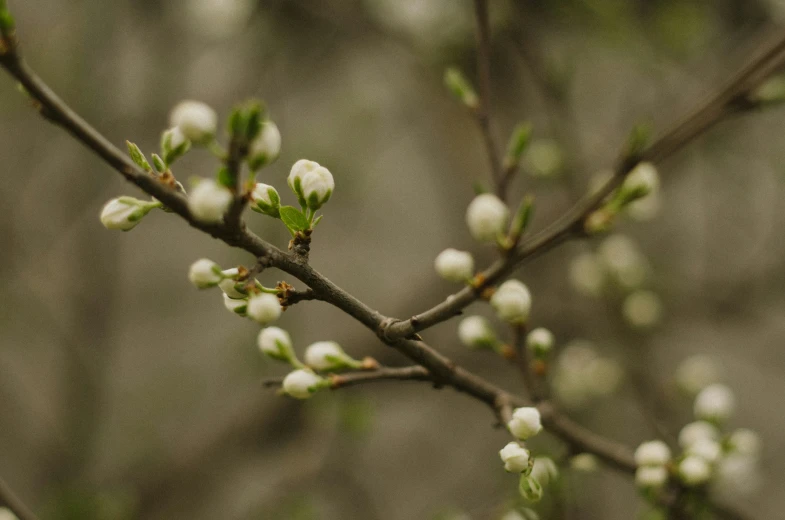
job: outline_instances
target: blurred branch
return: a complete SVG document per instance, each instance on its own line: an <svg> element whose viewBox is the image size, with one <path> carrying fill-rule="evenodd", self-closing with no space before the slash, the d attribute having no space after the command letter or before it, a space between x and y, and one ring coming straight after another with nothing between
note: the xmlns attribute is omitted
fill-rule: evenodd
<svg viewBox="0 0 785 520"><path fill-rule="evenodd" d="M474 0L476 24L477 54L477 67L479 94L479 102L473 111L477 120L486 149L490 164L492 178L497 188L497 194L503 201L506 194L506 183L502 182L503 174L497 146L491 128L490 103L491 95L490 62L491 45L490 40L490 26L487 0Z"/></svg>
<svg viewBox="0 0 785 520"><path fill-rule="evenodd" d="M408 381L434 381L427 370L421 366L415 364L415 366L396 368L389 368L385 367L370 371L362 371L328 375L331 389L337 389L364 383L379 381L399 380ZM280 387L283 382L283 378L264 379L262 383L265 388L276 387Z"/></svg>
<svg viewBox="0 0 785 520"><path fill-rule="evenodd" d="M16 495L2 478L0 478L0 505L4 506L14 513L19 520L38 520L38 518Z"/></svg>

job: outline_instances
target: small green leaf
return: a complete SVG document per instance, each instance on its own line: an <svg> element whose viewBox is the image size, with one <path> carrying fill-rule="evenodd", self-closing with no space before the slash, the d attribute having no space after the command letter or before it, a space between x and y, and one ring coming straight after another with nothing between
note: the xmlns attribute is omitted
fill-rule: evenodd
<svg viewBox="0 0 785 520"><path fill-rule="evenodd" d="M280 209L280 218L284 223L292 232L303 231L309 228L309 222L303 213L299 210L291 206L282 206Z"/></svg>
<svg viewBox="0 0 785 520"><path fill-rule="evenodd" d="M471 84L459 69L451 67L445 71L444 80L445 84L455 97L468 107L474 109L479 105L479 99Z"/></svg>
<svg viewBox="0 0 785 520"><path fill-rule="evenodd" d="M638 157L646 148L650 140L652 132L651 124L646 123L639 123L634 126L628 138L627 147L627 157Z"/></svg>
<svg viewBox="0 0 785 520"><path fill-rule="evenodd" d="M154 153L152 154L151 155L153 160L153 164L158 172L160 173L164 173L167 169L167 168L165 163L161 157Z"/></svg>
<svg viewBox="0 0 785 520"><path fill-rule="evenodd" d="M5 35L13 31L15 27L15 23L14 19L11 14L8 10L5 4L5 0L0 0L0 31Z"/></svg>
<svg viewBox="0 0 785 520"><path fill-rule="evenodd" d="M517 211L511 226L510 233L511 237L516 240L525 232L532 215L534 204L533 205L534 200L533 196L529 195L524 197Z"/></svg>
<svg viewBox="0 0 785 520"><path fill-rule="evenodd" d="M230 189L235 187L235 180L232 176L229 171L226 167L221 167L218 171L217 175L217 179L220 184Z"/></svg>
<svg viewBox="0 0 785 520"><path fill-rule="evenodd" d="M532 132L532 125L529 123L520 123L514 130L510 138L506 154L505 162L508 167L516 166L520 161L521 157L529 142Z"/></svg>
<svg viewBox="0 0 785 520"><path fill-rule="evenodd" d="M127 148L130 156L136 165L148 172L150 172L152 169L150 165L138 146L130 141L126 141Z"/></svg>
<svg viewBox="0 0 785 520"><path fill-rule="evenodd" d="M310 227L314 228L317 226L322 219L324 215L319 215L313 222L312 226Z"/></svg>

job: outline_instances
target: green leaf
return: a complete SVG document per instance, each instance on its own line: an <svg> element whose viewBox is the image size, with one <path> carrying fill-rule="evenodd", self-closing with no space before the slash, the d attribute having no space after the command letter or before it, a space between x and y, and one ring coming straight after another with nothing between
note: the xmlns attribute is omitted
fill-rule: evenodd
<svg viewBox="0 0 785 520"><path fill-rule="evenodd" d="M148 172L150 172L152 169L150 165L138 146L130 141L126 141L127 148L130 156L136 165Z"/></svg>
<svg viewBox="0 0 785 520"><path fill-rule="evenodd" d="M291 206L282 206L280 209L280 218L284 223L292 232L303 231L309 228L309 222L303 213L299 210Z"/></svg>
<svg viewBox="0 0 785 520"><path fill-rule="evenodd" d="M315 228L319 223L322 219L324 215L320 215L313 221L312 228Z"/></svg>
<svg viewBox="0 0 785 520"><path fill-rule="evenodd" d="M157 171L161 173L164 173L167 169L165 162L161 159L161 157L154 153L152 154L151 154L153 161L153 163Z"/></svg>
<svg viewBox="0 0 785 520"><path fill-rule="evenodd" d="M534 204L533 205L534 199L531 195L524 197L517 211L511 226L510 234L515 240L523 234L527 227L532 215Z"/></svg>
<svg viewBox="0 0 785 520"><path fill-rule="evenodd" d="M231 189L235 187L235 179L231 175L229 171L226 167L221 167L218 171L217 176L217 180L221 185Z"/></svg>
<svg viewBox="0 0 785 520"><path fill-rule="evenodd" d="M517 165L530 140L532 132L532 125L529 123L520 123L514 130L509 140L508 145L505 162L509 165Z"/></svg>
<svg viewBox="0 0 785 520"><path fill-rule="evenodd" d="M444 82L453 95L469 108L475 109L479 104L479 99L472 85L459 69L451 67L445 71Z"/></svg>

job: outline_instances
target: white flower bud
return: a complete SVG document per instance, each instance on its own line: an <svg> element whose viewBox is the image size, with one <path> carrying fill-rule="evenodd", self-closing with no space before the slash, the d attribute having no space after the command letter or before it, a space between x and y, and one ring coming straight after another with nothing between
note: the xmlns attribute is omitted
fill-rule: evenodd
<svg viewBox="0 0 785 520"><path fill-rule="evenodd" d="M472 278L474 274L474 261L472 255L467 252L457 250L452 248L448 248L441 252L436 258L434 263L436 271L439 275L446 280L454 282L466 282Z"/></svg>
<svg viewBox="0 0 785 520"><path fill-rule="evenodd" d="M678 441L680 446L685 449L698 442L705 439L716 441L720 438L720 431L713 425L705 421L695 421L684 426L681 430L678 436Z"/></svg>
<svg viewBox="0 0 785 520"><path fill-rule="evenodd" d="M486 318L479 316L469 316L461 321L458 328L458 335L462 344L470 348L484 348L494 346L497 341L496 336L490 324Z"/></svg>
<svg viewBox="0 0 785 520"><path fill-rule="evenodd" d="M529 472L530 468L529 469L530 451L522 447L516 442L510 442L498 452L505 465L505 470L514 473L520 473Z"/></svg>
<svg viewBox="0 0 785 520"><path fill-rule="evenodd" d="M514 410L511 419L507 425L510 432L519 440L526 440L538 434L542 429L541 418L539 410L534 407L521 407Z"/></svg>
<svg viewBox="0 0 785 520"><path fill-rule="evenodd" d="M304 357L307 365L317 370L324 371L350 367L351 368L359 368L361 363L355 360L345 353L338 343L331 341L322 341L311 344L306 350Z"/></svg>
<svg viewBox="0 0 785 520"><path fill-rule="evenodd" d="M621 188L622 191L625 192L637 194L637 199L658 190L659 186L659 177L656 168L652 163L646 162L641 162L627 176Z"/></svg>
<svg viewBox="0 0 785 520"><path fill-rule="evenodd" d="M716 475L714 481L713 491L719 496L732 497L741 497L749 495L755 492L761 487L763 480L759 467L756 460L739 454L731 454L720 461L715 471Z"/></svg>
<svg viewBox="0 0 785 520"><path fill-rule="evenodd" d="M188 205L191 212L198 221L216 223L222 221L232 202L233 196L230 190L212 179L202 179L195 185L190 194L188 200Z"/></svg>
<svg viewBox="0 0 785 520"><path fill-rule="evenodd" d="M301 159L293 165L287 180L288 184L292 190L298 197L302 205L306 205L312 210L317 210L328 201L334 189L334 180L332 175L327 168L325 168L313 161Z"/></svg>
<svg viewBox="0 0 785 520"><path fill-rule="evenodd" d="M697 396L694 403L694 415L698 418L713 421L721 421L729 418L735 408L735 398L733 392L726 385L720 384L713 384L703 389Z"/></svg>
<svg viewBox="0 0 785 520"><path fill-rule="evenodd" d="M257 183L251 195L253 203L251 207L252 210L277 218L280 216L280 197L276 189L270 185L262 183Z"/></svg>
<svg viewBox="0 0 785 520"><path fill-rule="evenodd" d="M266 327L260 331L257 339L257 343L262 353L274 359L287 362L291 362L294 358L294 354L291 337L285 330L277 327Z"/></svg>
<svg viewBox="0 0 785 520"><path fill-rule="evenodd" d="M506 233L510 214L509 208L499 198L494 195L486 193L476 196L468 206L466 216L466 220L471 234L476 240L484 242L495 242L498 238Z"/></svg>
<svg viewBox="0 0 785 520"><path fill-rule="evenodd" d="M599 296L602 292L606 279L606 273L603 266L600 262L598 256L590 252L585 252L575 257L571 262L569 268L569 279L574 288L580 292L589 296Z"/></svg>
<svg viewBox="0 0 785 520"><path fill-rule="evenodd" d="M699 456L690 455L683 459L679 465L678 470L681 479L686 486L694 486L702 484L709 480L711 476L711 468L708 462Z"/></svg>
<svg viewBox="0 0 785 520"><path fill-rule="evenodd" d="M660 298L654 293L650 291L639 290L629 295L623 302L622 311L625 320L631 325L638 328L650 328L657 324L660 320L662 315L662 304Z"/></svg>
<svg viewBox="0 0 785 520"><path fill-rule="evenodd" d="M282 310L277 296L269 293L259 293L249 297L247 305L247 313L248 317L264 325L274 321L280 317Z"/></svg>
<svg viewBox="0 0 785 520"><path fill-rule="evenodd" d="M203 258L193 263L189 270L188 277L192 284L201 289L213 287L223 280L223 275L219 265L208 259Z"/></svg>
<svg viewBox="0 0 785 520"><path fill-rule="evenodd" d="M204 144L210 141L215 135L217 127L217 116L214 110L206 104L196 101L183 101L174 107L170 115L170 124L179 128L185 137L196 144Z"/></svg>
<svg viewBox="0 0 785 520"><path fill-rule="evenodd" d="M521 324L526 322L529 316L531 305L531 296L527 287L519 281L515 280L508 280L498 287L490 300L490 304L495 310L500 319L515 324Z"/></svg>
<svg viewBox="0 0 785 520"><path fill-rule="evenodd" d="M162 136L162 150L166 156L171 152L176 150L182 146L190 143L179 127L176 126L165 131Z"/></svg>
<svg viewBox="0 0 785 520"><path fill-rule="evenodd" d="M241 289L244 284L235 280L239 275L239 270L236 268L231 268L226 270L222 271L223 279L218 285L221 290L230 298L235 299L247 299L248 294L239 290L238 287Z"/></svg>
<svg viewBox="0 0 785 520"><path fill-rule="evenodd" d="M640 221L649 221L655 218L660 214L662 205L662 198L659 191L653 191L648 196L636 200L630 203L626 209L628 215L635 220Z"/></svg>
<svg viewBox="0 0 785 520"><path fill-rule="evenodd" d="M641 443L634 452L634 458L637 466L658 466L667 464L671 457L671 450L663 441L657 440Z"/></svg>
<svg viewBox="0 0 785 520"><path fill-rule="evenodd" d="M0 507L0 520L18 520L18 517L9 509L5 507Z"/></svg>
<svg viewBox="0 0 785 520"><path fill-rule="evenodd" d="M574 456L570 459L570 465L575 470L589 473L596 471L599 467L599 462L596 456L591 453L581 453Z"/></svg>
<svg viewBox="0 0 785 520"><path fill-rule="evenodd" d="M530 476L538 480L543 488L547 487L551 482L555 482L558 478L559 474L558 468L552 459L543 456L535 457Z"/></svg>
<svg viewBox="0 0 785 520"><path fill-rule="evenodd" d="M524 499L530 502L538 502L543 497L543 488L537 479L533 478L530 475L522 474L519 484L519 492Z"/></svg>
<svg viewBox="0 0 785 520"><path fill-rule="evenodd" d="M247 299L236 299L230 298L227 294L223 294L223 299L225 307L230 311L241 316L246 316L248 301Z"/></svg>
<svg viewBox="0 0 785 520"><path fill-rule="evenodd" d="M284 392L293 397L299 399L306 399L312 396L318 390L327 386L327 381L308 369L299 369L289 373L284 379L282 385Z"/></svg>
<svg viewBox="0 0 785 520"><path fill-rule="evenodd" d="M249 155L248 159L250 168L254 171L273 162L278 158L281 147L281 135L276 124L271 121L266 121L262 125L259 135L249 144Z"/></svg>
<svg viewBox="0 0 785 520"><path fill-rule="evenodd" d="M645 257L639 250L634 241L623 235L615 234L606 238L598 247L597 253L608 271L620 286L626 289L637 289L645 282L649 271L649 267Z"/></svg>
<svg viewBox="0 0 785 520"><path fill-rule="evenodd" d="M760 456L762 446L762 442L759 435L750 429L742 428L734 431L728 439L728 443L733 453L756 459Z"/></svg>
<svg viewBox="0 0 785 520"><path fill-rule="evenodd" d="M529 350L540 358L550 352L553 347L555 340L553 335L547 328L539 327L528 333L526 340L526 345Z"/></svg>
<svg viewBox="0 0 785 520"><path fill-rule="evenodd" d="M660 488L667 482L668 476L667 469L663 466L643 466L636 469L635 480L637 486L641 488Z"/></svg>
<svg viewBox="0 0 785 520"><path fill-rule="evenodd" d="M154 201L145 201L125 196L109 200L102 209L100 216L101 223L108 229L118 229L123 231L127 231L135 227L141 220L148 213L153 209L161 206L160 202Z"/></svg>
<svg viewBox="0 0 785 520"><path fill-rule="evenodd" d="M703 438L697 440L686 448L685 452L688 454L700 457L710 464L717 462L722 454L722 448L718 442L707 438Z"/></svg>
<svg viewBox="0 0 785 520"><path fill-rule="evenodd" d="M695 395L710 384L717 383L721 377L721 370L715 361L707 355L694 355L684 360L677 368L675 375L675 379L678 386L688 394Z"/></svg>
<svg viewBox="0 0 785 520"><path fill-rule="evenodd" d="M539 139L531 142L526 149L525 161L529 167L529 171L533 176L544 178L553 177L561 172L564 162L563 151L557 142L549 139Z"/></svg>

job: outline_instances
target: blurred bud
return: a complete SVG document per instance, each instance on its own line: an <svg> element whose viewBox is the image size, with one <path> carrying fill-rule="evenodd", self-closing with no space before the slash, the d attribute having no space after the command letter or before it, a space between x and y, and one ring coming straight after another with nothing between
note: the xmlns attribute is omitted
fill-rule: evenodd
<svg viewBox="0 0 785 520"><path fill-rule="evenodd" d="M280 303L276 295L268 293L260 293L249 296L247 307L247 316L252 319L264 325L278 319L282 312Z"/></svg>
<svg viewBox="0 0 785 520"><path fill-rule="evenodd" d="M521 123L516 126L511 135L508 144L504 164L506 168L511 168L518 165L524 152L529 144L532 132L532 125L529 123Z"/></svg>
<svg viewBox="0 0 785 520"><path fill-rule="evenodd" d="M559 474L559 470L555 463L551 458L543 456L539 456L535 458L530 475L538 481L544 489L546 487L551 483L557 481Z"/></svg>
<svg viewBox="0 0 785 520"><path fill-rule="evenodd" d="M530 452L521 446L516 442L509 442L506 446L499 451L500 458L504 463L506 471L514 473L529 473L531 469L530 464Z"/></svg>
<svg viewBox="0 0 785 520"><path fill-rule="evenodd" d="M721 375L721 369L711 357L704 355L694 355L685 359L677 368L675 375L675 379L678 387L690 395L695 395L708 385L719 382Z"/></svg>
<svg viewBox="0 0 785 520"><path fill-rule="evenodd" d="M641 443L635 451L634 458L637 466L658 466L667 464L670 460L671 456L671 451L667 445L661 440L655 440Z"/></svg>
<svg viewBox="0 0 785 520"><path fill-rule="evenodd" d="M623 303L622 310L623 315L628 324L634 327L645 329L653 327L660 321L662 313L662 306L660 298L654 293L650 291L639 290L626 297Z"/></svg>
<svg viewBox="0 0 785 520"><path fill-rule="evenodd" d="M17 516L9 509L5 507L0 507L0 520L19 520Z"/></svg>
<svg viewBox="0 0 785 520"><path fill-rule="evenodd" d="M179 127L173 127L163 132L161 140L161 149L164 161L166 165L170 165L178 158L187 152L191 145L190 141L187 139Z"/></svg>
<svg viewBox="0 0 785 520"><path fill-rule="evenodd" d="M277 126L271 121L267 121L262 124L261 130L258 135L249 145L248 165L251 170L255 171L273 162L278 158L281 147L281 135Z"/></svg>
<svg viewBox="0 0 785 520"><path fill-rule="evenodd" d="M653 192L657 191L659 187L659 176L656 168L651 162L641 162L630 171L619 189L619 200L622 205L626 205L633 201L646 196Z"/></svg>
<svg viewBox="0 0 785 520"><path fill-rule="evenodd" d="M762 486L763 478L756 460L739 454L733 454L720 460L716 468L715 473L716 473L713 484L713 491L719 496L731 498L744 497L754 493Z"/></svg>
<svg viewBox="0 0 785 520"><path fill-rule="evenodd" d="M192 284L201 289L214 287L224 279L219 265L209 259L203 258L193 263L189 270L188 277Z"/></svg>
<svg viewBox="0 0 785 520"><path fill-rule="evenodd" d="M597 254L608 272L620 286L626 289L637 289L645 282L648 274L649 267L645 257L640 251L634 241L624 235L612 234L603 240L597 248Z"/></svg>
<svg viewBox="0 0 785 520"><path fill-rule="evenodd" d="M334 179L328 169L313 161L302 159L294 163L287 180L288 184L292 190L297 196L302 206L306 206L315 211L328 201L334 189Z"/></svg>
<svg viewBox="0 0 785 520"><path fill-rule="evenodd" d="M694 404L694 415L699 419L716 422L720 422L729 418L735 409L735 397L730 388L722 384L712 384L702 390L696 397Z"/></svg>
<svg viewBox="0 0 785 520"><path fill-rule="evenodd" d="M467 107L473 109L477 108L479 104L479 99L474 89L468 80L459 69L450 67L445 71L444 82L453 95Z"/></svg>
<svg viewBox="0 0 785 520"><path fill-rule="evenodd" d="M524 499L530 502L537 502L541 500L543 495L543 488L537 479L525 474L522 474L519 484L519 492Z"/></svg>
<svg viewBox="0 0 785 520"><path fill-rule="evenodd" d="M257 341L258 346L262 353L273 359L293 364L299 367L300 363L297 360L294 352L290 335L283 329L276 327L266 327L260 331Z"/></svg>
<svg viewBox="0 0 785 520"><path fill-rule="evenodd" d="M541 418L539 410L534 407L521 407L514 410L511 419L507 425L509 431L519 440L526 440L538 434L542 429Z"/></svg>
<svg viewBox="0 0 785 520"><path fill-rule="evenodd" d="M533 330L527 335L526 342L527 347L535 356L540 358L546 356L552 349L555 341L552 333L546 328L541 327Z"/></svg>
<svg viewBox="0 0 785 520"><path fill-rule="evenodd" d="M299 369L289 373L284 379L282 387L285 393L297 399L307 399L314 393L320 389L329 386L328 381L322 378L309 369Z"/></svg>
<svg viewBox="0 0 785 520"><path fill-rule="evenodd" d="M233 268L222 271L223 279L219 282L218 286L229 298L236 299L244 299L248 297L248 295L244 288L245 282L238 282L237 278L239 275L239 270L236 268Z"/></svg>
<svg viewBox="0 0 785 520"><path fill-rule="evenodd" d="M703 438L697 440L688 446L685 451L685 454L697 456L711 464L717 462L722 454L722 449L719 443L713 439Z"/></svg>
<svg viewBox="0 0 785 520"><path fill-rule="evenodd" d="M226 309L232 312L241 316L246 316L248 301L247 299L234 299L229 297L228 295L224 294L223 299Z"/></svg>
<svg viewBox="0 0 785 520"><path fill-rule="evenodd" d="M122 196L111 200L106 203L102 209L100 216L101 223L108 229L115 229L127 231L135 227L141 220L146 215L154 208L159 208L163 205L157 201L145 201L126 196Z"/></svg>
<svg viewBox="0 0 785 520"><path fill-rule="evenodd" d="M605 282L605 271L599 260L598 256L590 252L584 252L575 257L570 263L569 270L569 280L575 289L584 294L595 297L601 295Z"/></svg>
<svg viewBox="0 0 785 520"><path fill-rule="evenodd" d="M597 457L590 453L581 453L574 456L570 459L570 464L571 468L578 471L590 473L596 471L599 467L599 463Z"/></svg>
<svg viewBox="0 0 785 520"><path fill-rule="evenodd" d="M217 116L214 110L206 104L201 102L188 100L182 102L175 106L170 115L170 122L171 126L178 127L184 136L196 145L203 145L211 141L215 137L217 126Z"/></svg>
<svg viewBox="0 0 785 520"><path fill-rule="evenodd" d="M635 482L638 487L646 489L655 488L661 488L667 482L668 476L667 469L663 466L643 466L637 468L635 475Z"/></svg>
<svg viewBox="0 0 785 520"><path fill-rule="evenodd" d="M191 212L198 221L213 223L221 222L233 201L233 196L230 190L220 184L212 179L201 179L192 190L188 199L188 205Z"/></svg>
<svg viewBox="0 0 785 520"><path fill-rule="evenodd" d="M547 178L553 177L557 175L562 171L564 164L564 158L562 149L556 141L549 139L539 139L530 143L526 152L525 160L531 174L536 177Z"/></svg>
<svg viewBox="0 0 785 520"><path fill-rule="evenodd" d="M516 324L524 324L528 319L531 308L531 296L529 290L524 284L517 280L508 280L498 287L490 299L490 304L495 310L499 318L509 323Z"/></svg>
<svg viewBox="0 0 785 520"><path fill-rule="evenodd" d="M261 183L256 183L254 190L251 194L252 202L251 209L258 212L277 218L280 218L280 198L276 189L272 186Z"/></svg>
<svg viewBox="0 0 785 520"><path fill-rule="evenodd" d="M440 277L446 280L454 282L467 282L474 276L474 260L471 254L467 252L457 250L452 248L448 248L441 252L436 258L434 263L436 271Z"/></svg>
<svg viewBox="0 0 785 520"><path fill-rule="evenodd" d="M785 76L779 75L768 79L750 95L752 101L763 104L778 104L785 101Z"/></svg>
<svg viewBox="0 0 785 520"><path fill-rule="evenodd" d="M509 208L497 196L486 193L475 197L467 208L466 219L471 235L477 240L483 242L494 242L503 237L506 230L510 216Z"/></svg>
<svg viewBox="0 0 785 520"><path fill-rule="evenodd" d="M660 214L662 206L662 196L660 195L660 191L654 191L647 196L636 200L628 204L626 208L626 214L636 221L649 221L655 218Z"/></svg>
<svg viewBox="0 0 785 520"><path fill-rule="evenodd" d="M312 344L305 350L305 361L307 365L316 370L322 371L335 370L346 368L358 369L362 367L362 363L352 358L342 350L339 344L333 341L321 341Z"/></svg>
<svg viewBox="0 0 785 520"><path fill-rule="evenodd" d="M759 435L750 429L742 428L734 431L729 437L728 442L729 448L733 453L757 460L761 454L762 442Z"/></svg>
<svg viewBox="0 0 785 520"><path fill-rule="evenodd" d="M540 520L540 517L537 512L531 509L527 508L523 508L519 510L511 510L504 514L499 520Z"/></svg>
<svg viewBox="0 0 785 520"><path fill-rule="evenodd" d="M463 319L458 326L458 335L462 344L470 348L493 348L497 343L497 339L492 327L487 319L481 316L470 316Z"/></svg>
<svg viewBox="0 0 785 520"><path fill-rule="evenodd" d="M684 426L681 430L678 436L678 443L683 449L687 449L692 445L705 439L715 441L719 439L720 433L718 429L713 425L705 421L695 421Z"/></svg>
<svg viewBox="0 0 785 520"><path fill-rule="evenodd" d="M683 483L688 486L696 486L707 482L711 476L711 468L708 462L699 456L690 455L685 458L679 463L678 470L679 475Z"/></svg>

